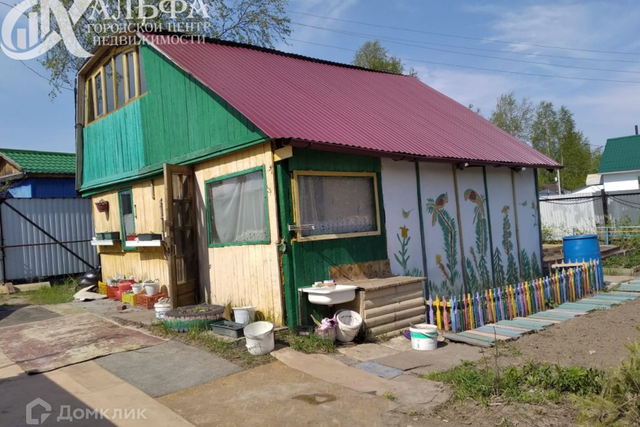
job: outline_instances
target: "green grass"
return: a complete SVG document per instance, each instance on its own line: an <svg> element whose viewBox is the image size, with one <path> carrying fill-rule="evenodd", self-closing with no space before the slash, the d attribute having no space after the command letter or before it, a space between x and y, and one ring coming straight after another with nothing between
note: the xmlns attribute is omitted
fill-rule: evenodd
<svg viewBox="0 0 640 427"><path fill-rule="evenodd" d="M602 264L603 268L632 268L640 265L640 249L633 249L624 255L618 256L613 256L603 259Z"/></svg>
<svg viewBox="0 0 640 427"><path fill-rule="evenodd" d="M150 331L154 334L161 337L175 340L183 343L201 348L239 365L245 368L253 368L264 364L271 363L274 359L269 355L254 356L249 353L243 343L239 345L237 341L233 341L219 338L211 332L194 329L184 333L176 332L168 328L162 323L150 325Z"/></svg>
<svg viewBox="0 0 640 427"><path fill-rule="evenodd" d="M598 370L574 366L567 368L556 365L534 363L530 362L521 367L512 366L502 369L481 368L469 362L464 362L450 370L427 374L424 378L453 385L453 399L461 401L471 399L486 405L497 397L507 401L526 403L541 403L547 401L558 402L563 395L587 396L599 393L602 389L604 373Z"/></svg>
<svg viewBox="0 0 640 427"><path fill-rule="evenodd" d="M388 391L385 391L382 396L390 401L396 401L397 398L396 397L392 392Z"/></svg>
<svg viewBox="0 0 640 427"><path fill-rule="evenodd" d="M290 332L288 333L284 333L279 337L294 350L308 354L317 354L315 353L328 354L333 353L337 350L333 341L325 339L315 334L308 337L298 336Z"/></svg>
<svg viewBox="0 0 640 427"><path fill-rule="evenodd" d="M50 287L43 287L34 291L24 292L28 297L29 303L36 305L41 305L65 303L73 301L73 295L80 290L80 288L75 280L66 280L63 284L53 285Z"/></svg>

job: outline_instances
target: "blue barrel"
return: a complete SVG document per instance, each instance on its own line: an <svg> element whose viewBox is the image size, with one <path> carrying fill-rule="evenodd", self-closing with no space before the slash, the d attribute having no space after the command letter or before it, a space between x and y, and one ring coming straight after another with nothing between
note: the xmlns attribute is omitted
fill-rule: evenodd
<svg viewBox="0 0 640 427"><path fill-rule="evenodd" d="M601 256L599 244L596 234L588 234L586 235L575 235L563 237L563 247L564 261L565 263L595 260L599 261L598 271L600 278L602 284L603 282L603 278L601 260Z"/></svg>

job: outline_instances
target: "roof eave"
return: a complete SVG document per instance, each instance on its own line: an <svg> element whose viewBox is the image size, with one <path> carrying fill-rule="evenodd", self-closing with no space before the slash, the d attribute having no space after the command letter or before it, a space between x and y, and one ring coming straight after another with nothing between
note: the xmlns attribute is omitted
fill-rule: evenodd
<svg viewBox="0 0 640 427"><path fill-rule="evenodd" d="M437 157L416 155L408 153L390 152L378 150L353 147L335 143L312 141L302 139L290 138L288 144L294 147L351 154L356 154L389 158L399 161L413 161L443 163L453 164L468 163L468 166L487 166L517 168L524 168L528 167L532 168L549 169L562 169L564 165L558 164L527 164L511 162L504 162L474 159Z"/></svg>

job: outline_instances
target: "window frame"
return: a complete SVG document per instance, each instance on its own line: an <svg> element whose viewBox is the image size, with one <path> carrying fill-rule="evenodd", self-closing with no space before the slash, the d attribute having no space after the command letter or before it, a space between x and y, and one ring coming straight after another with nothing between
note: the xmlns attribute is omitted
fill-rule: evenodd
<svg viewBox="0 0 640 427"><path fill-rule="evenodd" d="M206 204L207 238L208 248L216 248L234 246L257 245L267 245L271 243L271 239L268 204L268 192L266 178L266 168L264 165L255 167L205 180L204 185ZM265 239L258 241L228 242L220 242L218 243L212 242L212 236L211 211L212 207L210 191L208 189L209 184L240 176L250 174L258 171L262 171L263 179L263 192L265 219L266 235Z"/></svg>
<svg viewBox="0 0 640 427"><path fill-rule="evenodd" d="M141 93L140 80L140 62L142 59L140 52L139 46L126 46L114 49L104 58L89 72L85 76L85 91L84 95L85 117L85 126L92 124L102 119L112 113L140 98L148 93L148 87L146 92ZM122 55L133 55L134 75L134 86L135 94L131 96L128 83L129 73L129 64L126 56L122 61L124 81L124 100L120 100L118 96L117 83L117 71L115 57ZM106 64L111 64L112 74L112 84L114 107L111 111L107 112L106 87L106 74L104 68ZM97 99L95 77L100 74L103 115L97 116ZM90 101L93 105L94 117L90 121L88 105ZM92 88L92 100L88 99L89 90L88 90L90 84Z"/></svg>
<svg viewBox="0 0 640 427"><path fill-rule="evenodd" d="M378 236L382 234L381 227L379 194L378 183L378 176L376 172L353 172L331 171L308 171L294 170L292 181L293 222L297 225L303 225L298 223L298 219L301 218L300 209L300 200L298 178L302 176L346 177L369 177L373 178L373 185L376 221L376 231L359 232L339 234L327 234L303 237L301 229L296 231L296 238L298 242L328 240L373 236Z"/></svg>
<svg viewBox="0 0 640 427"><path fill-rule="evenodd" d="M120 221L121 234L121 238L122 246L124 250L135 250L138 248L134 246L127 246L127 236L125 228L124 216L122 208L121 199L121 194L125 192L129 191L133 220L133 234L137 233L136 232L136 218L132 187L119 189L117 193L118 201L118 206Z"/></svg>

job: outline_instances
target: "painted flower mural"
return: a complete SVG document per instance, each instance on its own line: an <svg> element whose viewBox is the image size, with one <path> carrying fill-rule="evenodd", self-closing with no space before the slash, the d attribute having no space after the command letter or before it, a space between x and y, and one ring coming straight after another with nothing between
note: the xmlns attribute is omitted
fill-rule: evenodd
<svg viewBox="0 0 640 427"><path fill-rule="evenodd" d="M473 222L475 226L475 247L470 247L469 250L470 257L466 257L467 291L474 292L492 287L491 278L488 266L489 235L485 207L486 200L484 196L472 189L467 189L464 194L464 200L475 204Z"/></svg>
<svg viewBox="0 0 640 427"><path fill-rule="evenodd" d="M409 243L411 239L409 232L409 228L404 225L399 227L400 233L397 234L397 238L400 244L400 250L393 255L395 259L401 267L403 271L403 275L417 277L422 276L422 270L415 268L409 268L408 264L410 257L408 253L409 249ZM402 208L402 215L406 220L412 211L406 211Z"/></svg>
<svg viewBox="0 0 640 427"><path fill-rule="evenodd" d="M439 225L443 235L443 242L445 263L442 262L443 258L442 254L436 254L435 259L436 263L441 271L445 280L439 284L437 284L430 280L429 285L432 293L444 293L449 294L455 290L456 284L459 280L460 276L460 272L457 268L458 264L458 239L456 221L447 211L445 207L448 202L448 197L447 193L442 193L436 199L428 198L426 207L428 213L432 215L431 227L435 227L436 223Z"/></svg>

